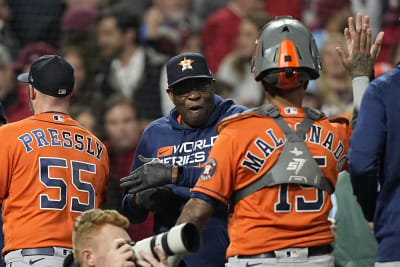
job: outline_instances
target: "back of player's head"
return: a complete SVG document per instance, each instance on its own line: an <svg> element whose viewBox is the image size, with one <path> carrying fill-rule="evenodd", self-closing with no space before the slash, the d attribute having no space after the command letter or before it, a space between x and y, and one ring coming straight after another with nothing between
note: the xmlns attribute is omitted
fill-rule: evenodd
<svg viewBox="0 0 400 267"><path fill-rule="evenodd" d="M262 28L256 41L252 62L252 70L257 81L263 80L269 86L282 89L289 89L297 87L306 81L318 78L321 67L319 54L313 37L310 31L300 22L290 17L278 17L268 23Z"/></svg>
<svg viewBox="0 0 400 267"><path fill-rule="evenodd" d="M21 82L31 84L34 88L38 90L44 94L49 95L55 97L64 97L70 95L73 89L74 85L74 69L63 57L55 55L44 55L35 60L31 65L29 73L25 73L18 75L17 79Z"/></svg>
<svg viewBox="0 0 400 267"><path fill-rule="evenodd" d="M103 225L109 224L123 228L127 230L129 226L129 220L123 216L115 210L103 210L98 209L86 211L76 218L72 235L73 249L73 253L75 256L75 260L80 264L80 257L79 259L80 252L88 246L93 245L93 240L96 236L96 235L100 230Z"/></svg>

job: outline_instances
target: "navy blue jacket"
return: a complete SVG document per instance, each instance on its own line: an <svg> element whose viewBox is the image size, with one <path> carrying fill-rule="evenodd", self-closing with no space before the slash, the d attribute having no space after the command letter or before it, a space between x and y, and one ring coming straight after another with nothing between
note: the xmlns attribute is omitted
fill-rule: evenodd
<svg viewBox="0 0 400 267"><path fill-rule="evenodd" d="M400 204L400 117L400 63L395 69L371 82L363 98L356 125L351 139L349 155L349 161L354 191L368 220L374 218L374 231L379 244L377 262L400 261ZM380 185L380 193L377 192L378 181Z"/></svg>
<svg viewBox="0 0 400 267"><path fill-rule="evenodd" d="M190 187L194 186L202 171L202 168L217 137L216 125L223 119L231 115L245 111L245 107L235 105L231 99L225 100L216 95L215 100L216 106L211 115L206 125L202 128L191 128L183 126L177 121L178 113L174 107L168 116L163 117L150 123L145 130L137 147L132 169L136 169L142 164L138 158L138 154L150 158L159 158L165 163L177 166L183 166L184 174L184 179L180 181L179 185L168 185L179 199L181 204L180 209L190 197ZM227 231L227 206L220 205L215 211L213 216L209 221L202 234L202 240L203 244L201 250L197 253L185 257L185 261L188 266L224 266L226 249L229 242ZM141 222L147 217L147 212L133 204L133 194L126 194L123 201L123 207L124 213L130 217L132 221ZM170 226L163 225L157 221L157 214L155 214L154 229L155 233L161 232L167 230Z"/></svg>

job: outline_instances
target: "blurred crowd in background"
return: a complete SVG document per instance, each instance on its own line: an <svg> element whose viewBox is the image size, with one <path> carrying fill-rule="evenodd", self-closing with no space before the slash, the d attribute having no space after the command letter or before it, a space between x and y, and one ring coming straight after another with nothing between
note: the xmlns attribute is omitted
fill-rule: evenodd
<svg viewBox="0 0 400 267"><path fill-rule="evenodd" d="M28 71L33 60L44 54L60 54L73 65L75 72L75 85L72 101L71 116L94 133L106 143L109 151L111 173L109 207L119 209L121 196L119 186L119 179L129 174L137 143L143 130L150 121L168 114L173 105L166 92L167 86L165 64L170 57L182 52L199 52L204 54L215 77L217 94L225 98L232 98L237 104L253 107L265 102L263 91L259 83L255 82L250 69L252 52L257 33L265 23L276 16L288 15L302 21L313 31L320 53L323 68L320 78L310 84L304 105L320 109L330 117L346 115L352 110L352 96L351 79L345 70L335 50L337 46L346 47L343 32L348 17L359 12L369 15L374 36L382 29L385 33L384 41L375 69L375 76L381 75L394 67L400 60L400 0L196 0L0 0L0 98L10 123L32 115L29 106L26 86L16 82L16 75ZM151 215L144 224L138 226L139 231L132 231L134 239L138 240L152 232Z"/></svg>

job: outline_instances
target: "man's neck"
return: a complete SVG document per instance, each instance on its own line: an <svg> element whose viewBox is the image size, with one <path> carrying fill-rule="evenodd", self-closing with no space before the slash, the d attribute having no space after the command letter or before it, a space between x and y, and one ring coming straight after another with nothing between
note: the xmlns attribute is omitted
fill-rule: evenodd
<svg viewBox="0 0 400 267"><path fill-rule="evenodd" d="M40 105L34 105L33 110L34 108L34 115L47 112L57 112L67 114L69 114L69 106L68 104L54 105L44 103Z"/></svg>
<svg viewBox="0 0 400 267"><path fill-rule="evenodd" d="M304 96L304 92L301 91L305 89L300 88L298 89L294 89L289 91L285 91L279 95L273 96L268 96L268 98L267 102L274 105L279 108L289 106L298 107L302 107L302 101Z"/></svg>

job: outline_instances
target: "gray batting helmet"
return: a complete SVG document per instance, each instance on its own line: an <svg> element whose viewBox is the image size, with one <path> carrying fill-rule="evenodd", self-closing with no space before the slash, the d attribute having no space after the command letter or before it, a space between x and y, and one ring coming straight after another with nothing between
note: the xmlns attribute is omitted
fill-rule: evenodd
<svg viewBox="0 0 400 267"><path fill-rule="evenodd" d="M255 48L252 61L252 70L257 81L263 80L269 84L279 88L288 89L296 87L303 81L318 78L321 67L319 54L313 37L310 31L300 22L289 16L277 17L272 21L266 24L261 30L255 44Z"/></svg>

